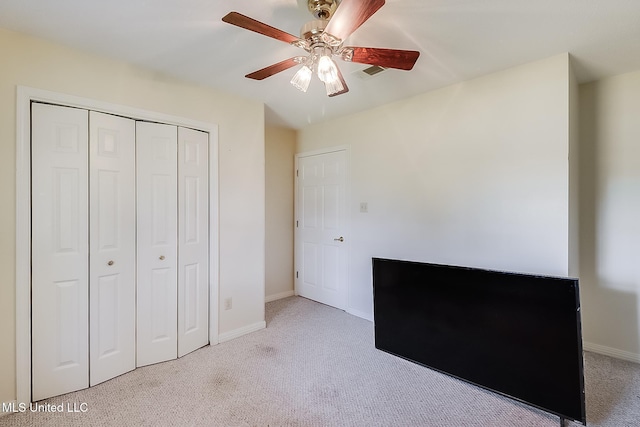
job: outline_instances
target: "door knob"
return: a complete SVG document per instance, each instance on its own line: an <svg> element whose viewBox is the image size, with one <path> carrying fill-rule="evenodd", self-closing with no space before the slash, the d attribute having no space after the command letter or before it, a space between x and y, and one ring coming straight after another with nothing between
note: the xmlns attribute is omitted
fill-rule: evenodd
<svg viewBox="0 0 640 427"><path fill-rule="evenodd" d="M115 261L111 260L106 263L110 266L111 266L115 263L113 262Z"/></svg>
<svg viewBox="0 0 640 427"><path fill-rule="evenodd" d="M163 256L162 254L159 258L160 260L164 260L165 258L164 254Z"/></svg>
<svg viewBox="0 0 640 427"><path fill-rule="evenodd" d="M337 241L343 242L344 240L344 239L341 235L339 238L335 238L332 240Z"/></svg>

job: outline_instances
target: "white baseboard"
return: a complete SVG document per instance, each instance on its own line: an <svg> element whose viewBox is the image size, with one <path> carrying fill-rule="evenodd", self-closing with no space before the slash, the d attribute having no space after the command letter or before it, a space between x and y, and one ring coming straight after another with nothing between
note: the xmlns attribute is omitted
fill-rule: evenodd
<svg viewBox="0 0 640 427"><path fill-rule="evenodd" d="M14 401L3 402L1 403L0 410L0 417L14 413L14 411L8 411L2 410L6 408L4 407L18 408L18 405L17 401L13 400Z"/></svg>
<svg viewBox="0 0 640 427"><path fill-rule="evenodd" d="M373 317L372 313L368 313L350 308L347 308L345 311L350 314L364 319L372 322L373 321Z"/></svg>
<svg viewBox="0 0 640 427"><path fill-rule="evenodd" d="M587 342L583 342L583 346L584 350L620 359L637 363L640 363L640 354L630 352L609 347L591 343Z"/></svg>
<svg viewBox="0 0 640 427"><path fill-rule="evenodd" d="M274 301L292 296L294 296L294 292L295 291L292 290L288 291L275 294L265 296L265 301L266 303Z"/></svg>
<svg viewBox="0 0 640 427"><path fill-rule="evenodd" d="M256 331L266 328L266 321L262 321L250 325L227 332L218 335L218 342L220 343L231 340Z"/></svg>

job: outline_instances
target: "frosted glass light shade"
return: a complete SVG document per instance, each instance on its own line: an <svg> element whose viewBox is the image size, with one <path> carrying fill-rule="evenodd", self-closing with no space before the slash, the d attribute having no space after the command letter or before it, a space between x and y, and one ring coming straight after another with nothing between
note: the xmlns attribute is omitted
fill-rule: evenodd
<svg viewBox="0 0 640 427"><path fill-rule="evenodd" d="M313 74L311 69L305 65L294 75L295 76L291 79L290 83L295 87L303 92L306 92L308 88Z"/></svg>
<svg viewBox="0 0 640 427"><path fill-rule="evenodd" d="M334 61L328 55L324 55L319 58L317 68L317 72L319 79L325 83L332 83L339 79L338 78L337 67Z"/></svg>
<svg viewBox="0 0 640 427"><path fill-rule="evenodd" d="M325 87L327 95L331 95L340 92L345 89L340 79L336 78L333 82L329 82L325 83Z"/></svg>

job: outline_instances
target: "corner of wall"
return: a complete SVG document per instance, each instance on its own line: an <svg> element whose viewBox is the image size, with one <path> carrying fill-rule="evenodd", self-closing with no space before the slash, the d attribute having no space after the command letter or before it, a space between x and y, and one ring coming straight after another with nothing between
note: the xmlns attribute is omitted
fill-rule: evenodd
<svg viewBox="0 0 640 427"><path fill-rule="evenodd" d="M568 190L569 198L568 235L568 271L570 276L579 277L579 272L580 223L579 206L580 202L579 198L580 180L579 174L580 170L579 151L580 140L579 131L579 88L571 55L568 55L568 80L569 84L568 91L568 115L569 119L568 134L569 189Z"/></svg>
<svg viewBox="0 0 640 427"><path fill-rule="evenodd" d="M265 301L268 302L286 296L293 295L293 264L294 252L293 248L294 184L294 160L297 134L295 130L281 127L265 126L265 282Z"/></svg>
<svg viewBox="0 0 640 427"><path fill-rule="evenodd" d="M640 150L637 143L640 132L637 116L640 111L640 70L579 85L580 123L580 225L580 279L582 308L581 312L585 349L610 356L637 362L640 358L640 270L637 260L637 251L640 234L637 219L640 212L636 188L640 178Z"/></svg>

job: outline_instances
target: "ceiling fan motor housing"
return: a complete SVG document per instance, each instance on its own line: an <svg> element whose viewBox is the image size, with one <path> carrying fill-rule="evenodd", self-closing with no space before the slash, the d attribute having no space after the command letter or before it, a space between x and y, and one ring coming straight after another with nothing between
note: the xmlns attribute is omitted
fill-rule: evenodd
<svg viewBox="0 0 640 427"><path fill-rule="evenodd" d="M319 41L322 34L328 23L328 21L318 19L310 21L303 25L300 32L301 34L301 39L308 40L312 44Z"/></svg>
<svg viewBox="0 0 640 427"><path fill-rule="evenodd" d="M337 0L308 0L308 9L316 19L328 21L331 17L335 11L338 5L339 1Z"/></svg>

